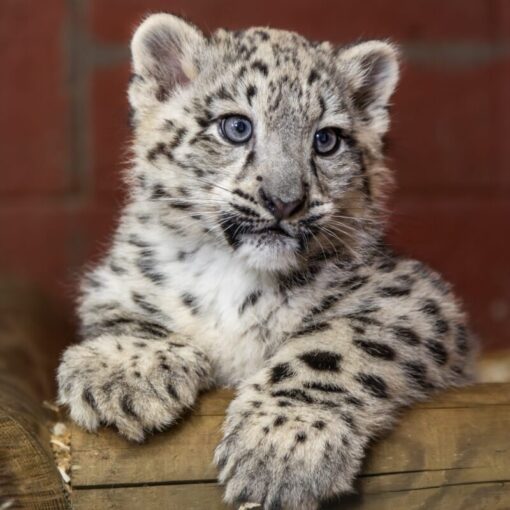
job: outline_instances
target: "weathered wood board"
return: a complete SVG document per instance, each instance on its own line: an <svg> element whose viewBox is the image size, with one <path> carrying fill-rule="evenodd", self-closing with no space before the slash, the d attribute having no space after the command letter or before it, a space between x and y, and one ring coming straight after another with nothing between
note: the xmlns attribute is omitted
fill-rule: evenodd
<svg viewBox="0 0 510 510"><path fill-rule="evenodd" d="M326 507L332 510L418 510L510 510L510 384L487 384L448 392L403 413L401 421L394 431L372 446L357 485L358 494ZM144 445L132 445L110 430L103 430L97 434L89 434L74 426L72 431L73 485L73 504L78 510L99 509L167 509L214 510L227 508L221 501L221 489L215 483L215 470L211 462L213 450L220 437L224 412L232 394L226 391L216 391L203 396L196 410L175 428L152 437Z"/></svg>

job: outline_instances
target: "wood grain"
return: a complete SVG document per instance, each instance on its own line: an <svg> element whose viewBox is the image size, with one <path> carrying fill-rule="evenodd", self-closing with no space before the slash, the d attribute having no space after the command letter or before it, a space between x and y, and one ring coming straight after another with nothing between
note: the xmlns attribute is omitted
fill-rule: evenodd
<svg viewBox="0 0 510 510"><path fill-rule="evenodd" d="M321 510L510 510L510 484L497 482L456 486L437 487L419 490L412 489L402 492L394 492L346 497L339 501L323 506ZM204 510L233 510L221 501L221 487L213 484L169 485L150 487L107 488L99 490L80 490L74 494L73 509L78 510Z"/></svg>
<svg viewBox="0 0 510 510"><path fill-rule="evenodd" d="M510 509L510 384L488 384L447 392L404 412L398 425L391 433L377 441L370 450L356 486L359 494L327 508L364 510L427 509ZM164 508L191 509L227 508L221 502L221 492L215 484L216 472L211 463L213 450L220 438L224 411L233 394L219 390L203 396L194 413L186 418L175 428L152 437L144 445L132 445L108 429L90 435L74 426L72 443L74 502L78 508L138 508L129 504L139 498L144 501L143 510L157 509L165 501Z"/></svg>
<svg viewBox="0 0 510 510"><path fill-rule="evenodd" d="M42 407L40 399L49 395L51 386L44 368L44 358L38 349L42 345L47 331L45 326L49 321L40 317L44 305L31 289L0 281L0 508L24 508L36 510L66 510L72 507L63 486L61 476L57 470L50 447L46 416Z"/></svg>

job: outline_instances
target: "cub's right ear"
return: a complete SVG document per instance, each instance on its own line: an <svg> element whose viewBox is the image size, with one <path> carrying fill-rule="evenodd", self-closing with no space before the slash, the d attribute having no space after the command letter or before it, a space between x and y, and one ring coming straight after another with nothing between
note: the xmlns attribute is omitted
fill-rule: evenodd
<svg viewBox="0 0 510 510"><path fill-rule="evenodd" d="M161 102L166 101L176 87L184 85L193 79L198 73L195 57L205 45L205 38L199 29L176 16L168 14L156 14L150 16L139 26L134 35L131 42L132 65L134 74L134 79L130 88L129 97L132 106L136 108L150 105L155 100Z"/></svg>

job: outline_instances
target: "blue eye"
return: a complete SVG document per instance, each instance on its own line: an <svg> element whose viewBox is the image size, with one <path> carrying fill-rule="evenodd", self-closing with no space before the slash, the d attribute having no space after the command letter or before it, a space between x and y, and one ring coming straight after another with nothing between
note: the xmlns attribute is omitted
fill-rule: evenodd
<svg viewBox="0 0 510 510"><path fill-rule="evenodd" d="M239 115L233 115L222 118L219 125L221 134L229 141L235 144L239 144L246 143L251 138L253 130L251 121L246 117Z"/></svg>
<svg viewBox="0 0 510 510"><path fill-rule="evenodd" d="M324 128L317 131L314 136L314 148L317 154L323 156L327 156L333 154L338 148L341 142L341 138L337 130L333 128Z"/></svg>

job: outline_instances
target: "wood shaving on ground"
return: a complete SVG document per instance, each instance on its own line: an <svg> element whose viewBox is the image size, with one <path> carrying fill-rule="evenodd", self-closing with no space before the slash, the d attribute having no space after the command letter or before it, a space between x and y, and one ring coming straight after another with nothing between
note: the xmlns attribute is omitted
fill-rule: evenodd
<svg viewBox="0 0 510 510"><path fill-rule="evenodd" d="M65 487L68 492L71 492L71 479L70 475L71 467L71 434L69 429L64 422L56 422L51 429L51 434L50 443L54 456L57 467L62 477Z"/></svg>

